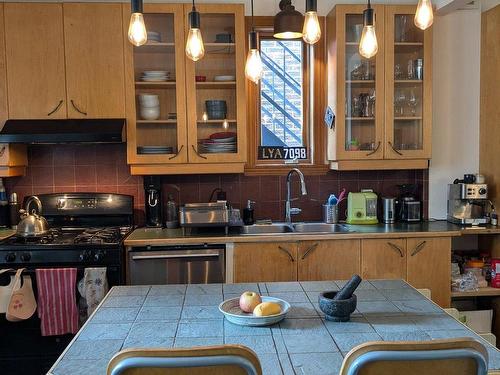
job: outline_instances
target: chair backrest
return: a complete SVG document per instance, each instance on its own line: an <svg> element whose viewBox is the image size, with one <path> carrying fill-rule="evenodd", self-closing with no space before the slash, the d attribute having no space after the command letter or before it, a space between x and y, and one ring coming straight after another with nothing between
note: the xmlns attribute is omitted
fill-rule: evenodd
<svg viewBox="0 0 500 375"><path fill-rule="evenodd" d="M216 375L227 375L231 374L240 375L262 375L260 363L256 354L247 347L239 345L222 345L218 346L171 349L127 349L119 352L110 360L107 370L107 375L188 375Z"/></svg>
<svg viewBox="0 0 500 375"><path fill-rule="evenodd" d="M463 375L469 375L473 374L486 375L488 356L486 348L479 342L471 338L450 339L416 342L367 342L356 347L347 354L341 368L340 375L371 375L394 374L417 375L442 375L446 374Z"/></svg>

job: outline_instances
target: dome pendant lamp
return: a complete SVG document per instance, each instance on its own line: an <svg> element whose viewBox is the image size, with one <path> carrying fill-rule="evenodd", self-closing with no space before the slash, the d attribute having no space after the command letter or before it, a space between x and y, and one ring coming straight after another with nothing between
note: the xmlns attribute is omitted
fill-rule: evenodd
<svg viewBox="0 0 500 375"><path fill-rule="evenodd" d="M128 32L128 38L131 43L135 46L139 46L144 45L147 41L147 34L143 14L143 0L131 0L131 15Z"/></svg>
<svg viewBox="0 0 500 375"><path fill-rule="evenodd" d="M196 62L202 58L205 54L205 50L201 33L200 26L200 13L196 9L194 0L193 0L193 4L192 9L188 16L189 22L189 31L186 44L185 50L187 57Z"/></svg>
<svg viewBox="0 0 500 375"><path fill-rule="evenodd" d="M274 18L274 37L280 39L295 39L302 38L302 31L304 23L304 16L300 12L296 11L294 6L292 4L291 0L281 0L279 4L280 11Z"/></svg>
<svg viewBox="0 0 500 375"><path fill-rule="evenodd" d="M252 29L249 33L249 51L247 57L245 68L245 74L248 79L253 82L257 84L263 75L263 66L261 57L260 52L258 48L259 44L258 33L255 31L253 19L254 19L254 11L253 0L251 0L252 20Z"/></svg>

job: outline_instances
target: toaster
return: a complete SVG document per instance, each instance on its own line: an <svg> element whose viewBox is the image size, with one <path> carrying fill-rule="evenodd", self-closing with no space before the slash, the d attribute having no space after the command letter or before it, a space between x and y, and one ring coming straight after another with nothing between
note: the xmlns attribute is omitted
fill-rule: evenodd
<svg viewBox="0 0 500 375"><path fill-rule="evenodd" d="M346 222L349 224L378 224L377 213L377 208L378 196L371 190L363 190L357 193L349 192L347 200L347 218Z"/></svg>

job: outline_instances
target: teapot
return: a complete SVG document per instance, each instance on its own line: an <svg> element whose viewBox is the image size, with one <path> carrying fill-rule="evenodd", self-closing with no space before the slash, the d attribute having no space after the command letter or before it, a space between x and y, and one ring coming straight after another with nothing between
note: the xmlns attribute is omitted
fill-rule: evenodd
<svg viewBox="0 0 500 375"><path fill-rule="evenodd" d="M31 196L26 202L25 208L19 211L21 215L21 220L17 227L17 235L23 237L38 237L46 235L49 231L49 226L45 218L41 216L42 210L42 204L40 200L37 196ZM33 209L30 214L29 212L30 206L34 201L37 206L37 210Z"/></svg>

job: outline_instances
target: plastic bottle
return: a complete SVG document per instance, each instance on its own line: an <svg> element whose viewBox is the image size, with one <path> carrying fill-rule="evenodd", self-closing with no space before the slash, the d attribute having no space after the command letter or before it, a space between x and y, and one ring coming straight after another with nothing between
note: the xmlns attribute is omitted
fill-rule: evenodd
<svg viewBox="0 0 500 375"><path fill-rule="evenodd" d="M254 218L254 211L253 204L256 203L248 199L247 204L248 205L244 208L243 213L243 221L245 225L253 225L255 221Z"/></svg>
<svg viewBox="0 0 500 375"><path fill-rule="evenodd" d="M179 227L178 213L177 206L177 205L173 198L172 194L169 194L167 203L166 208L166 227L169 229L174 229Z"/></svg>

